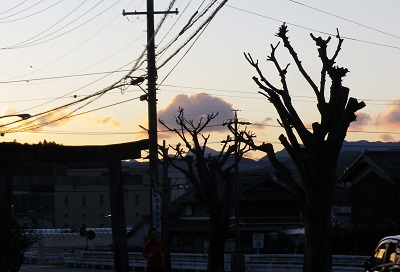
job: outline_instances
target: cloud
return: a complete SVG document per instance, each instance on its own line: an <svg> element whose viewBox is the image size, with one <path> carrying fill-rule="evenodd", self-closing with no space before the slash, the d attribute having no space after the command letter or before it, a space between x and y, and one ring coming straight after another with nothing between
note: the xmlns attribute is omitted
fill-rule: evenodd
<svg viewBox="0 0 400 272"><path fill-rule="evenodd" d="M33 119L32 122L36 124L45 124L49 122L51 122L45 126L48 127L60 127L70 122L73 118L63 118L68 115L68 114L69 113L64 110L60 110L62 111L53 112L52 114L44 115L40 117L37 119Z"/></svg>
<svg viewBox="0 0 400 272"><path fill-rule="evenodd" d="M390 102L384 111L374 116L365 113L361 113L357 114L357 120L351 123L350 128L354 130L369 131L388 131L383 133L379 136L379 140L387 142L396 141L395 136L389 132L392 131L398 131L400 127L400 100L395 100Z"/></svg>
<svg viewBox="0 0 400 272"><path fill-rule="evenodd" d="M107 117L101 117L88 118L92 121L97 124L104 125L111 125L117 127L121 127L121 123L118 120L114 119L110 116L105 116Z"/></svg>
<svg viewBox="0 0 400 272"><path fill-rule="evenodd" d="M389 104L386 110L382 113L377 116L376 121L376 125L380 127L383 127L387 129L397 130L400 126L400 100L395 100Z"/></svg>
<svg viewBox="0 0 400 272"><path fill-rule="evenodd" d="M249 124L249 130L250 130L256 134L257 136L266 135L264 134L268 128L270 120L271 122L272 120L273 119L268 117L261 121L252 122L250 126Z"/></svg>
<svg viewBox="0 0 400 272"><path fill-rule="evenodd" d="M101 117L92 117L88 116L82 117L76 117L68 118L70 111L64 110L59 111L55 111L50 114L37 117L32 117L31 119L27 119L25 124L29 126L33 126L38 125L39 127L35 130L40 130L46 127L50 127L55 128L64 126L72 121L82 123L82 120L85 120L85 125L111 125L115 127L121 127L121 123L117 120L109 116ZM44 125L43 127L39 125Z"/></svg>
<svg viewBox="0 0 400 272"><path fill-rule="evenodd" d="M364 113L358 113L356 119L357 120L350 123L350 127L351 129L362 130L363 128L363 127L371 125L373 123L373 119L371 116L371 115Z"/></svg>
<svg viewBox="0 0 400 272"><path fill-rule="evenodd" d="M178 128L175 122L175 118L178 114L179 107L183 108L185 116L187 120L193 120L196 125L202 117L205 121L207 114L218 113L217 117L210 122L208 126L203 132L216 132L227 131L226 127L222 126L223 122L234 117L232 104L228 103L224 99L204 93L191 94L193 95L180 94L174 97L167 106L158 111L158 118L164 121L168 126ZM166 130L163 126L159 124L159 130Z"/></svg>
<svg viewBox="0 0 400 272"><path fill-rule="evenodd" d="M384 142L395 142L395 140L393 136L388 134L383 134L379 136L379 139Z"/></svg>

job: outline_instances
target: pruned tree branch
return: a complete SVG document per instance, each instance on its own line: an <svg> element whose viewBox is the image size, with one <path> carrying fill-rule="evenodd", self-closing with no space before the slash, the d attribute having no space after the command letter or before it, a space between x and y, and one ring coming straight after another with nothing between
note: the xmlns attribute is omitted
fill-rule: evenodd
<svg viewBox="0 0 400 272"><path fill-rule="evenodd" d="M303 76L309 84L314 91L317 96L319 91L318 88L311 78L305 70L294 49L289 41L287 34L288 30L286 24L282 24L282 26L281 26L276 34L277 37L281 38L283 42L285 47L287 48L289 52L296 64L299 70Z"/></svg>
<svg viewBox="0 0 400 272"><path fill-rule="evenodd" d="M274 106L276 109L281 119L282 124L289 138L293 148L299 148L300 146L292 128L294 127L298 132L298 134L304 143L307 144L312 140L311 135L302 122L297 113L293 107L291 103L291 99L288 91L273 89L269 88L269 85L266 86L261 83L257 77L253 77L253 81L259 86L259 88L265 91L266 95L265 95ZM254 67L261 78L265 78L263 75L258 65L258 61L253 60L250 54L244 54L249 63ZM266 78L264 82L268 82Z"/></svg>

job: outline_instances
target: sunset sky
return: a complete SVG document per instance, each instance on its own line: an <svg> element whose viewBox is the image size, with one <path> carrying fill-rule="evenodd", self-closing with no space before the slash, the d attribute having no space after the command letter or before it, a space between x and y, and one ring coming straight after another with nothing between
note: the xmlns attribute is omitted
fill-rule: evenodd
<svg viewBox="0 0 400 272"><path fill-rule="evenodd" d="M227 129L219 124L233 116L233 109L238 110L239 117L253 124L247 127L257 135L256 142L272 142L278 151L282 148L276 139L283 131L278 124L274 107L261 95L252 79L256 72L245 60L243 53L250 53L254 59L258 59L265 75L279 87L279 78L271 62L265 61L271 50L270 44L276 45L279 41L275 34L282 23L286 22L289 29L289 38L308 72L315 82L319 83L320 62L316 46L309 34L325 38L332 36L329 49L332 55L337 45L337 28L344 42L336 64L351 70L342 83L350 89L350 95L365 102L367 106L358 113L358 121L352 124L346 140L351 141L365 140L391 142L400 140L400 72L397 65L400 61L400 34L398 18L399 1L387 0L384 5L379 1L255 0L249 1L229 0L207 25L207 21L221 2L180 0L172 2L172 10L178 9L179 15L167 15L161 25L162 15L155 15L155 26L160 28L155 37L158 73L158 118L172 125L179 106L183 107L188 118L195 120L209 113L220 113L205 133L211 133L211 148L219 149L220 143L228 133ZM146 81L140 86L128 86L129 80L122 80L126 76L138 77L146 75L146 17L142 15L122 16L122 11L146 11L146 0L99 1L19 0L0 2L0 84L0 115L28 113L34 117L19 123L16 117L1 118L1 130L6 133L1 140L35 143L45 140L67 145L115 144L147 138L147 132L140 127L147 127L147 102L139 99L146 89ZM294 104L306 125L319 120L314 94L299 73L284 47L280 45L276 54L283 67L290 63L287 77ZM159 126L158 141L166 140L168 144L177 144L177 138ZM162 11L169 9L170 1L155 0L155 10ZM265 154L253 153L248 156L259 158Z"/></svg>

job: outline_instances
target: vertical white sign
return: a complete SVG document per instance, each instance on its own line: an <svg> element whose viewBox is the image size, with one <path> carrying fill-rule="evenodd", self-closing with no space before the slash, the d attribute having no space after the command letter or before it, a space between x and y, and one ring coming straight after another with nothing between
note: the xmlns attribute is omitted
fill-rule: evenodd
<svg viewBox="0 0 400 272"><path fill-rule="evenodd" d="M161 231L161 198L159 194L153 190L152 193L152 205L153 223L153 227L156 228L158 233L162 232Z"/></svg>
<svg viewBox="0 0 400 272"><path fill-rule="evenodd" d="M259 249L260 248L264 248L264 234L262 233L253 233L253 248Z"/></svg>

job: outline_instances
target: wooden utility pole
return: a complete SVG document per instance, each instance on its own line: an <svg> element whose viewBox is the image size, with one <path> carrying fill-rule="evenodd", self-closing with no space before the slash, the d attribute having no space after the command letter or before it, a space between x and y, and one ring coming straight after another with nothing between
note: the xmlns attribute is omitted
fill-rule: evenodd
<svg viewBox="0 0 400 272"><path fill-rule="evenodd" d="M233 265L233 271L244 271L244 259L243 254L239 253L240 245L240 229L239 225L240 221L239 202L238 184L238 174L239 170L238 166L239 160L239 153L240 147L239 149L238 129L238 125L250 125L251 123L244 121L240 121L237 116L237 112L240 110L234 109L234 119L226 120L223 123L223 125L227 125L229 129L234 135L235 151L235 155L234 160L235 158L234 179L234 187L235 209L235 251Z"/></svg>
<svg viewBox="0 0 400 272"><path fill-rule="evenodd" d="M147 69L148 81L148 92L147 96L148 106L148 122L149 144L149 170L151 191L150 193L152 198L155 184L158 184L158 152L157 129L157 109L156 86L157 74L155 62L155 47L154 18L154 14L177 14L178 10L172 11L154 11L154 0L147 0L147 12L127 12L123 11L123 16L130 15L147 15L147 61L148 65ZM151 223L154 227L155 222L151 216ZM151 208L151 215L152 213L152 206Z"/></svg>
<svg viewBox="0 0 400 272"><path fill-rule="evenodd" d="M162 165L163 173L162 192L161 197L162 201L161 214L162 214L161 223L162 227L161 232L161 238L169 249L170 243L170 237L169 232L171 219L170 215L171 199L171 186L168 174L169 163L168 158L168 149L166 145L166 141L164 139L162 149L163 158ZM172 271L171 264L171 259L170 250L168 250L164 258L164 272L168 272Z"/></svg>
<svg viewBox="0 0 400 272"><path fill-rule="evenodd" d="M110 201L112 230L114 263L115 271L119 271L124 272L130 270L129 265L128 249L127 238L126 223L125 218L125 209L124 198L122 197L124 194L123 182L121 174L121 161L116 159L108 159L108 165L110 180L109 184L110 188Z"/></svg>

